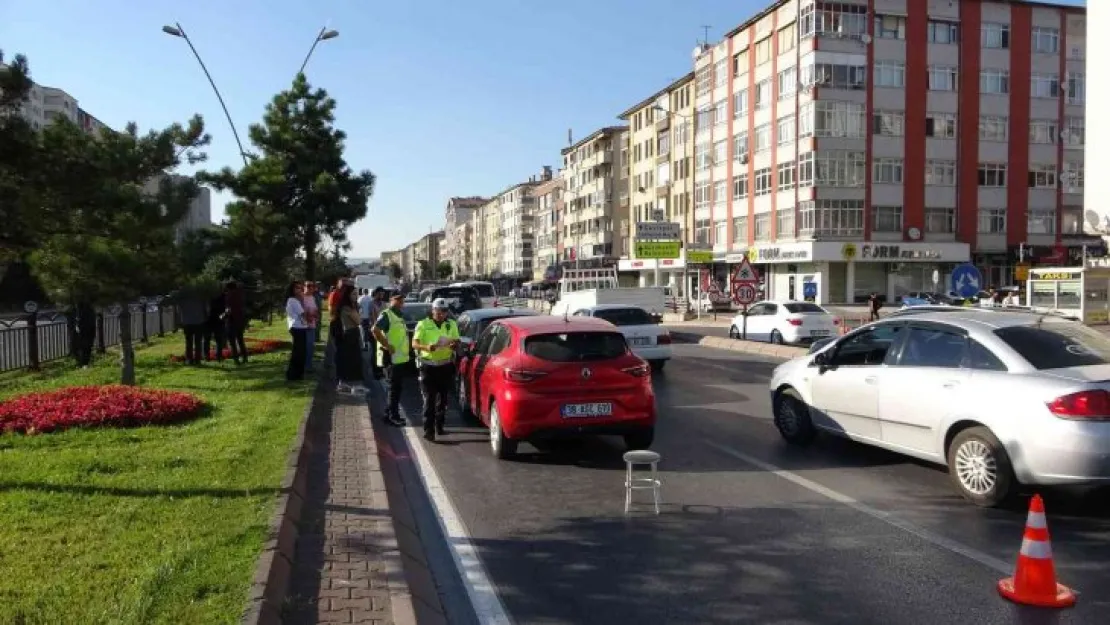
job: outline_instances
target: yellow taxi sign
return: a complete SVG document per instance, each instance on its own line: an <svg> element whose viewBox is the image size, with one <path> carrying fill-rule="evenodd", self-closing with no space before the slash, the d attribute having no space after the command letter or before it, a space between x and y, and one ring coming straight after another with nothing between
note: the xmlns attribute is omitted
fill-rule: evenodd
<svg viewBox="0 0 1110 625"><path fill-rule="evenodd" d="M1034 280L1066 280L1079 279L1082 275L1080 271L1058 271L1054 272L1038 272L1033 277Z"/></svg>
<svg viewBox="0 0 1110 625"><path fill-rule="evenodd" d="M1028 264L1020 264L1014 267L1014 279L1018 281L1024 281L1028 280L1030 265Z"/></svg>
<svg viewBox="0 0 1110 625"><path fill-rule="evenodd" d="M637 241L635 244L635 250L636 258L641 259L676 259L680 257L681 242L677 241Z"/></svg>

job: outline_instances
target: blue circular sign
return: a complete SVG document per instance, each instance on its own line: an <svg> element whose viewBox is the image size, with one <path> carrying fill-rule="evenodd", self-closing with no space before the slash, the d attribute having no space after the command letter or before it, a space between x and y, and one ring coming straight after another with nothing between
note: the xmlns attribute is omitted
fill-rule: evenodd
<svg viewBox="0 0 1110 625"><path fill-rule="evenodd" d="M966 263L956 266L951 275L951 286L953 291L959 296L965 298L972 298L982 290L981 284L982 280L981 274L975 266L969 263Z"/></svg>

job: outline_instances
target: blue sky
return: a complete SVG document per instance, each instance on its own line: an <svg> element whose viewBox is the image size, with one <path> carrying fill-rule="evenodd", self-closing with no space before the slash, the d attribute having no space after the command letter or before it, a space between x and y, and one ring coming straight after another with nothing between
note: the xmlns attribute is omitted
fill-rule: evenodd
<svg viewBox="0 0 1110 625"><path fill-rule="evenodd" d="M204 58L243 137L273 94L289 85L316 33L324 24L341 32L340 37L320 44L307 70L310 82L328 90L338 101L337 125L348 133L347 158L353 168L373 170L379 181L367 218L349 230L353 257L369 256L405 245L433 228L442 228L446 198L457 195L489 195L533 174L546 164L558 167L569 127L576 138L616 121L614 116L692 69L691 52L708 24L712 42L767 4L769 0L491 0L298 1L286 0L96 0L42 0L35 2L0 1L0 46L7 54L26 53L37 82L67 90L88 111L115 128L133 120L143 128L160 127L200 112L213 136L207 167L240 164L235 144L215 98L184 41L162 34L161 25L180 21ZM215 201L213 219L221 220L224 196Z"/></svg>

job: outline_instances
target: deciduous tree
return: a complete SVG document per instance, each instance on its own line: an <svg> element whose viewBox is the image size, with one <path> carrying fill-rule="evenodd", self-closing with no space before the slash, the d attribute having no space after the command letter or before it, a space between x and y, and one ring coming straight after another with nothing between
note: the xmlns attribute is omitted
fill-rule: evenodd
<svg viewBox="0 0 1110 625"><path fill-rule="evenodd" d="M440 280L451 278L453 271L453 269L450 261L444 260L438 263L436 267L436 275Z"/></svg>

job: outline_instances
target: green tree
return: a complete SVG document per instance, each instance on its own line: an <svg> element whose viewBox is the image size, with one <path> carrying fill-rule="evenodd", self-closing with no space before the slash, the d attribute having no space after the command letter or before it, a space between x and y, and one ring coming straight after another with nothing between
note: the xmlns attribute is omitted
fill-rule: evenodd
<svg viewBox="0 0 1110 625"><path fill-rule="evenodd" d="M0 280L11 263L23 263L34 242L36 192L39 186L36 178L39 141L37 132L20 113L33 87L27 58L18 54L5 66L3 50L0 50L0 225Z"/></svg>
<svg viewBox="0 0 1110 625"><path fill-rule="evenodd" d="M346 259L338 249L329 254L318 254L316 265L316 280L326 285L331 285L336 283L340 278L349 276L351 272Z"/></svg>
<svg viewBox="0 0 1110 625"><path fill-rule="evenodd" d="M339 243L346 242L346 229L366 215L368 202L374 192L375 176L369 171L353 172L344 160L345 133L334 127L335 100L324 90L311 88L303 74L298 74L289 90L278 93L266 108L261 124L252 125L248 134L261 155L237 172L227 168L215 173L205 173L200 178L222 190L229 190L252 206L271 206L291 236L296 239L304 257L306 279L316 279L316 254L321 242L326 239Z"/></svg>
<svg viewBox="0 0 1110 625"><path fill-rule="evenodd" d="M175 229L198 192L195 180L167 175L184 160L194 164L205 158L199 150L209 142L201 117L195 116L186 126L178 125L140 135L134 122L122 133L104 133L97 138L63 119L44 129L39 160L39 206L44 228L38 234L29 260L35 275L57 301L80 301L102 305L121 304L121 382L135 384L134 359L128 305L140 296L169 292L180 276L180 254L174 242Z"/></svg>
<svg viewBox="0 0 1110 625"><path fill-rule="evenodd" d="M440 279L447 279L451 277L453 272L452 264L446 260L441 260L436 267L436 276Z"/></svg>
<svg viewBox="0 0 1110 625"><path fill-rule="evenodd" d="M421 280L427 280L432 278L430 263L426 260L421 259L417 260L418 268L417 278Z"/></svg>
<svg viewBox="0 0 1110 625"><path fill-rule="evenodd" d="M401 266L394 262L390 262L387 267L387 273L394 281L398 281L401 279L403 272Z"/></svg>

